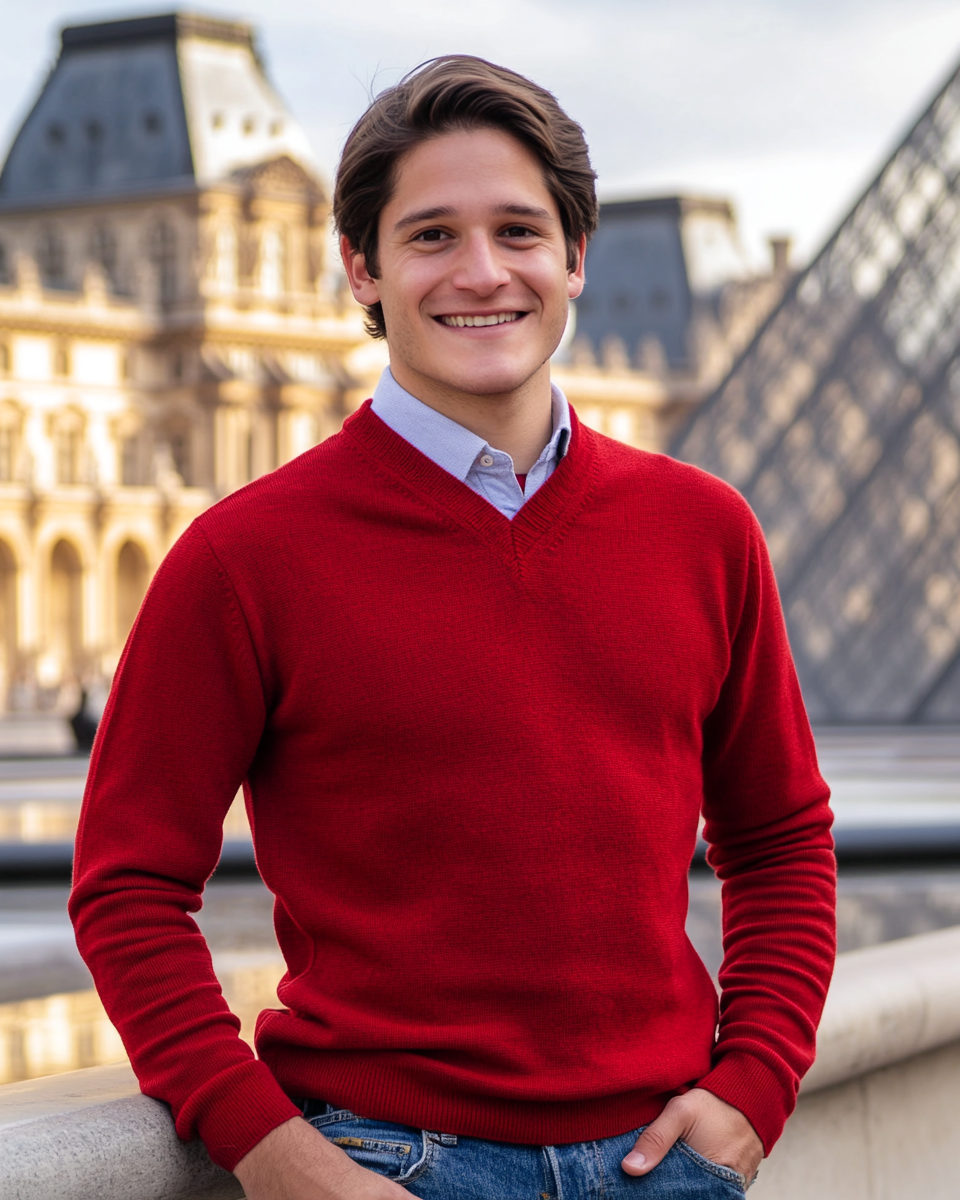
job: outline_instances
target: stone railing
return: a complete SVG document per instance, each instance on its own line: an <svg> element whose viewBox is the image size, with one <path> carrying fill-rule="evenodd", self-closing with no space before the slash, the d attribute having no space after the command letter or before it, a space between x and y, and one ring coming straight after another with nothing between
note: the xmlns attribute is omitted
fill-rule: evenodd
<svg viewBox="0 0 960 1200"><path fill-rule="evenodd" d="M960 1138L960 927L841 955L821 1026L818 1060L804 1082L798 1109L750 1195L757 1200L883 1200L914 1196L929 1200L956 1200L955 1148ZM242 1194L234 1177L214 1166L198 1143L185 1145L177 1139L166 1107L139 1094L129 1066L120 1064L0 1087L0 1178L4 1200L235 1200Z"/></svg>
<svg viewBox="0 0 960 1200"><path fill-rule="evenodd" d="M958 1194L956 1150L960 1143L960 926L840 954L818 1037L818 1058L803 1082L798 1108L750 1194L754 1200L955 1200Z"/></svg>

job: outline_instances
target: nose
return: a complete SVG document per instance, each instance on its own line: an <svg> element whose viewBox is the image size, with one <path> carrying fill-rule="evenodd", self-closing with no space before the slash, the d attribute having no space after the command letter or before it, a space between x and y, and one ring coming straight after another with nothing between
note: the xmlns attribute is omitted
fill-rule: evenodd
<svg viewBox="0 0 960 1200"><path fill-rule="evenodd" d="M479 296L489 296L500 287L510 282L511 276L501 259L496 245L488 233L478 231L464 241L452 279L453 286L463 290L468 290Z"/></svg>

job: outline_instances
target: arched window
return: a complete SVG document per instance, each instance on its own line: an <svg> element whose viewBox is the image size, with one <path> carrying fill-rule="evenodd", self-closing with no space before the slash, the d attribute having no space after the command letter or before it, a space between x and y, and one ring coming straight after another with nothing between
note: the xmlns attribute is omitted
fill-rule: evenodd
<svg viewBox="0 0 960 1200"><path fill-rule="evenodd" d="M263 295L272 298L276 298L283 294L285 282L285 248L282 232L274 226L264 231L261 244L260 267L260 289Z"/></svg>
<svg viewBox="0 0 960 1200"><path fill-rule="evenodd" d="M122 644L129 634L146 591L149 580L149 569L145 553L139 545L132 541L126 541L120 549L117 562L116 599L116 631L118 643Z"/></svg>
<svg viewBox="0 0 960 1200"><path fill-rule="evenodd" d="M159 292L159 297L162 303L171 303L177 296L177 251L175 230L166 220L156 222L151 231L149 246L149 257L157 272Z"/></svg>
<svg viewBox="0 0 960 1200"><path fill-rule="evenodd" d="M0 540L0 709L6 709L9 691L17 669L17 576L16 561L8 545Z"/></svg>
<svg viewBox="0 0 960 1200"><path fill-rule="evenodd" d="M36 258L37 266L43 286L50 288L63 288L66 283L66 253L62 234L56 226L46 225L40 230L36 247Z"/></svg>
<svg viewBox="0 0 960 1200"><path fill-rule="evenodd" d="M59 540L53 548L50 567L49 618L49 651L59 669L60 680L81 675L82 662L82 571L80 558L74 546L66 540Z"/></svg>

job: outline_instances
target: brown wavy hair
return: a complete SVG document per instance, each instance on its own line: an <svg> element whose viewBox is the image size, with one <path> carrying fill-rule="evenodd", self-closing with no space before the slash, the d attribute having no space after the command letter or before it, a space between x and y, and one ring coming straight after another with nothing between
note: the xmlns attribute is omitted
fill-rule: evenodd
<svg viewBox="0 0 960 1200"><path fill-rule="evenodd" d="M491 127L507 133L527 147L540 163L546 185L558 205L571 269L575 268L580 237L591 237L597 226L596 180L582 128L565 113L553 95L521 75L474 56L450 55L427 61L376 97L348 135L337 171L333 201L335 226L355 251L363 254L369 275L378 278L378 235L380 214L393 195L400 160L422 142L444 133ZM366 309L368 331L376 338L387 337L382 306L378 303Z"/></svg>

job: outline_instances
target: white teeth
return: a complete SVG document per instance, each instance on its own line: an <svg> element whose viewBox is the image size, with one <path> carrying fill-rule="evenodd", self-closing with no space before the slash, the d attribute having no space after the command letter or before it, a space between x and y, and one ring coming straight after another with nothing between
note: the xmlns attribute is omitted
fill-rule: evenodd
<svg viewBox="0 0 960 1200"><path fill-rule="evenodd" d="M516 312L503 312L496 314L469 316L442 316L441 321L446 325L456 327L470 327L489 326L507 322L512 322L517 320L520 314Z"/></svg>

